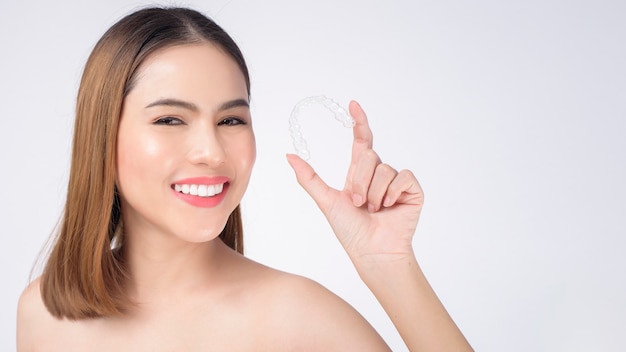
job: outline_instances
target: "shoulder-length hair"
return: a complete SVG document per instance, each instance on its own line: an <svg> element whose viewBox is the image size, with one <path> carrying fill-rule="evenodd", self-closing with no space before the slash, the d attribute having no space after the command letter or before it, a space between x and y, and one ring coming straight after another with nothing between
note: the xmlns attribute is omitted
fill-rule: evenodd
<svg viewBox="0 0 626 352"><path fill-rule="evenodd" d="M144 60L157 50L176 45L209 42L218 46L234 59L244 76L249 97L250 93L249 73L243 55L233 40L221 27L205 16L193 10L182 8L146 8L128 15L112 26L97 43L86 64L78 92L70 173L66 201L57 236L41 277L41 289L43 302L52 315L58 318L81 319L122 314L131 304L125 290L127 275L123 261L116 248L124 244L120 210L120 202L115 183L116 175L116 144L122 104L127 93L132 90L138 68ZM239 205L231 214L219 237L230 247L243 254L242 228Z"/></svg>

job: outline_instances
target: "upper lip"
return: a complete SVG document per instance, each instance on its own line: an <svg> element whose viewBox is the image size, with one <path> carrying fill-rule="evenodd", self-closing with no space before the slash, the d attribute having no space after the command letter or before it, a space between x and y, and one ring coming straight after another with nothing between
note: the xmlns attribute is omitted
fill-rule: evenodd
<svg viewBox="0 0 626 352"><path fill-rule="evenodd" d="M180 184L178 185L186 184L207 185L211 185L224 184L230 182L229 178L225 176L201 176L197 177L191 177L178 180L172 183L175 184Z"/></svg>

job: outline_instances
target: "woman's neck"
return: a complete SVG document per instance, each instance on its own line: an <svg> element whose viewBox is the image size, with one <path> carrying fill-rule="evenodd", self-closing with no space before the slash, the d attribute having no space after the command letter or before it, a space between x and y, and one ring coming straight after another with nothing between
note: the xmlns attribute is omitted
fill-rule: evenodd
<svg viewBox="0 0 626 352"><path fill-rule="evenodd" d="M219 287L219 283L224 276L223 269L223 260L228 257L227 253L231 251L219 238L204 243L190 243L175 237L161 234L152 234L135 229L128 229L125 233L125 240L123 254L129 275L128 292L131 300L140 304L166 304L182 295L188 296L190 292Z"/></svg>

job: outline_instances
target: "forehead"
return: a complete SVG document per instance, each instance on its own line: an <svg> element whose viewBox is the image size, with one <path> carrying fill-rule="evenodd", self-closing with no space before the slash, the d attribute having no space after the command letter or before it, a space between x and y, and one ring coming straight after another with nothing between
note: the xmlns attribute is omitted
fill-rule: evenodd
<svg viewBox="0 0 626 352"><path fill-rule="evenodd" d="M179 98L188 100L198 104L217 104L234 98L247 100L247 90L243 74L235 61L221 48L210 43L173 46L161 49L149 56L139 67L132 90L127 94L127 100L135 100L144 101L162 98Z"/></svg>

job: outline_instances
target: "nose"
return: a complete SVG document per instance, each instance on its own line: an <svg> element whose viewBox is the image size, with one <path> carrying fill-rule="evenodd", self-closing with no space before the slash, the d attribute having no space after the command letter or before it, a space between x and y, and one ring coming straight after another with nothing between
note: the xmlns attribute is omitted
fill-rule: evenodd
<svg viewBox="0 0 626 352"><path fill-rule="evenodd" d="M215 126L198 126L193 132L190 141L190 147L188 155L189 161L193 164L202 164L213 167L221 164L225 162L226 155L223 144L219 136L216 132Z"/></svg>

